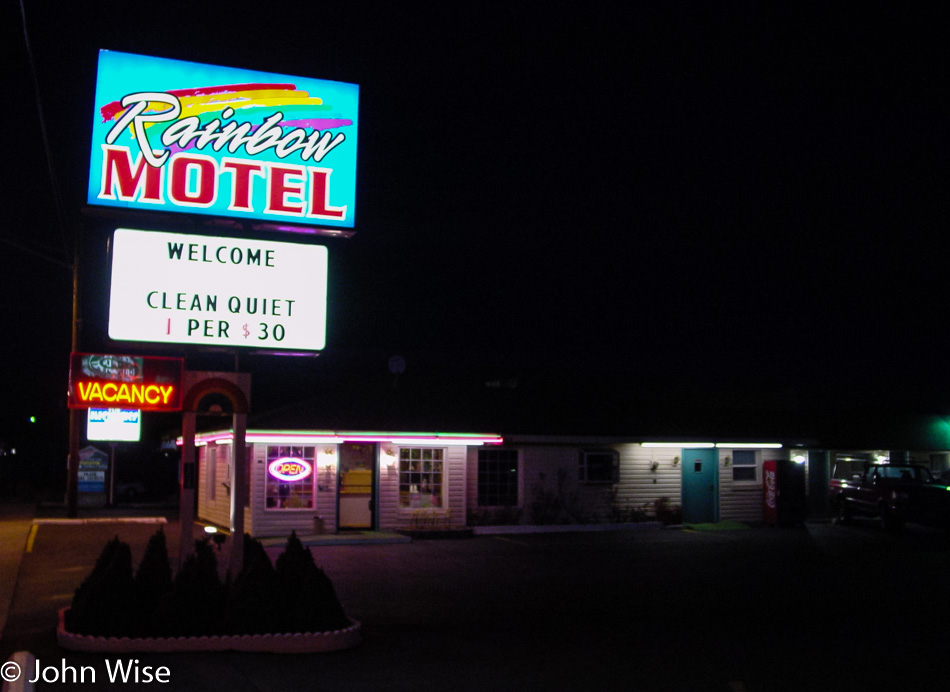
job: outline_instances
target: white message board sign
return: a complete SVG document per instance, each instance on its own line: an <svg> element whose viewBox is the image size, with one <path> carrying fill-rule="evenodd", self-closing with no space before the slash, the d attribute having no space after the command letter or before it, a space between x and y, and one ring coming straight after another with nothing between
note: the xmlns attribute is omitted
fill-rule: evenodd
<svg viewBox="0 0 950 692"><path fill-rule="evenodd" d="M328 261L326 248L318 245L205 236L117 228L113 236L109 323L109 337L119 341L168 343L294 351L317 351L325 348Z"/></svg>
<svg viewBox="0 0 950 692"><path fill-rule="evenodd" d="M87 441L139 441L141 436L141 411L136 409L100 408L89 408L87 415Z"/></svg>

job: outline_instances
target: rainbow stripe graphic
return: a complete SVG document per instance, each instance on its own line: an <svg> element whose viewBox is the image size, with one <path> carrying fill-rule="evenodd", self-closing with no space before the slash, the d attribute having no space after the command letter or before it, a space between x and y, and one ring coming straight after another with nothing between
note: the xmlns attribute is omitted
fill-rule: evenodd
<svg viewBox="0 0 950 692"><path fill-rule="evenodd" d="M234 84L188 89L172 89L165 92L177 97L181 103L182 111L181 117L196 115L205 123L220 117L224 109L230 107L236 112L251 114L257 109L267 109L268 114L279 111L286 116L278 123L283 127L294 127L321 131L350 126L354 124L351 118L318 117L319 113L333 113L333 105L325 104L323 98L310 96L308 92L297 88L294 84L264 83ZM118 120L126 111L117 99L98 108L104 123ZM152 104L145 112L161 112L167 108L166 103ZM156 123L148 123L146 127L154 127Z"/></svg>

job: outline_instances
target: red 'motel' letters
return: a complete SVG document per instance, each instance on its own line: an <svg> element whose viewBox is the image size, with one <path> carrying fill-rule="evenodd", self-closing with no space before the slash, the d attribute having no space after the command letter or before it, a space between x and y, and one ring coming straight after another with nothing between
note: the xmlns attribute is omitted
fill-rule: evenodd
<svg viewBox="0 0 950 692"><path fill-rule="evenodd" d="M226 157L220 162L209 156L193 153L179 153L169 157L162 167L151 167L139 151L133 160L131 150L125 146L102 145L104 154L99 197L103 199L133 201L189 207L209 207L215 204L222 187L230 191L228 210L272 214L310 219L342 220L346 218L347 205L337 207L329 205L329 193L331 169L282 163L254 162Z"/></svg>

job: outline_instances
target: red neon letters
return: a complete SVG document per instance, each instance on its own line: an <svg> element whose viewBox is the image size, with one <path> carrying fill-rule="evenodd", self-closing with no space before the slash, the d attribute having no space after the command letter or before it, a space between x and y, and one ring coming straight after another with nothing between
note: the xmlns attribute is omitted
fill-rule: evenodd
<svg viewBox="0 0 950 692"><path fill-rule="evenodd" d="M140 408L151 406L169 407L175 393L174 385L145 384L89 381L79 381L76 383L79 401L90 405L107 404L117 407L123 406Z"/></svg>
<svg viewBox="0 0 950 692"><path fill-rule="evenodd" d="M279 480L290 482L301 480L308 477L312 471L312 465L304 459L284 457L272 461L268 466L268 471L270 475Z"/></svg>

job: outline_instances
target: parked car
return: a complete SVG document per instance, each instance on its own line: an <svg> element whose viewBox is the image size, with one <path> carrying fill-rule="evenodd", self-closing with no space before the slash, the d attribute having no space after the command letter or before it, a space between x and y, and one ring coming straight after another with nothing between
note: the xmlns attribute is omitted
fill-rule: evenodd
<svg viewBox="0 0 950 692"><path fill-rule="evenodd" d="M115 493L116 500L126 502L134 502L143 499L147 492L145 485L140 482L120 482L116 484Z"/></svg>
<svg viewBox="0 0 950 692"><path fill-rule="evenodd" d="M856 515L878 517L885 529L897 528L908 522L950 529L950 488L932 475L926 467L913 464L874 464L869 466L863 474L853 474L851 478L833 478L830 484L830 499L840 521L848 522Z"/></svg>

